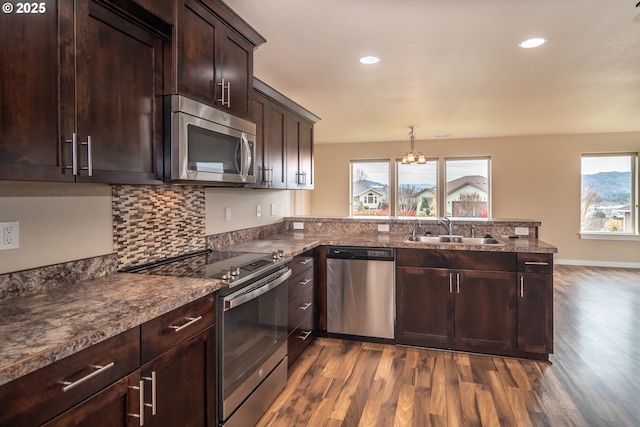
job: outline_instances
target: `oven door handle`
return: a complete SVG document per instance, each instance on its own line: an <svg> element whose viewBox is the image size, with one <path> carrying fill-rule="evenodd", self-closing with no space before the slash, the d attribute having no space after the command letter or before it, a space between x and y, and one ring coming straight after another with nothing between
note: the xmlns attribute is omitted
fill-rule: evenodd
<svg viewBox="0 0 640 427"><path fill-rule="evenodd" d="M285 282L292 275L292 271L290 268L286 273L271 281L251 291L228 300L224 299L224 311L227 311L252 300L258 297L275 288Z"/></svg>

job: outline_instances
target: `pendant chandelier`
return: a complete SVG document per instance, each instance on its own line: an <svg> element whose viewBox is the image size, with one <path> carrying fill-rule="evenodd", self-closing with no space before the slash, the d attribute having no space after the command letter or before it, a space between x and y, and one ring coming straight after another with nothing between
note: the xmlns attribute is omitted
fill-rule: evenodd
<svg viewBox="0 0 640 427"><path fill-rule="evenodd" d="M414 141L415 137L414 126L410 126L410 132L408 135L410 138L411 145L410 146L410 151L404 153L401 163L404 164L418 163L419 164L426 164L426 159L423 153L418 151L415 151L414 146Z"/></svg>

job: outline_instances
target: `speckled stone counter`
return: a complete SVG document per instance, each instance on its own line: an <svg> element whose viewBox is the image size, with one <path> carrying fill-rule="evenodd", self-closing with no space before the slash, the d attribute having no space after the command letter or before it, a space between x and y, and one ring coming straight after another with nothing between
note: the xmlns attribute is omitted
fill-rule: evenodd
<svg viewBox="0 0 640 427"><path fill-rule="evenodd" d="M0 385L27 374L170 311L218 290L224 285L219 280L117 273L90 280L74 283L0 302Z"/></svg>
<svg viewBox="0 0 640 427"><path fill-rule="evenodd" d="M404 235L399 235L384 233L366 233L357 235L338 233L302 232L290 231L277 234L260 239L250 240L225 248L231 250L243 252L268 253L278 250L282 250L286 253L294 256L321 245L382 247L428 249L467 250L475 250L499 252L557 253L557 248L545 242L535 239L520 238L516 239L504 238L497 238L499 245L472 245L445 243L422 243L405 241Z"/></svg>

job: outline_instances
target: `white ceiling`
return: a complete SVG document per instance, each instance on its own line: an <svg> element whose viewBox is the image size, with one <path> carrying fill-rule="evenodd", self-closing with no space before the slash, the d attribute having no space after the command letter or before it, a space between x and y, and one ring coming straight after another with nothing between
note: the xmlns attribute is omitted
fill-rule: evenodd
<svg viewBox="0 0 640 427"><path fill-rule="evenodd" d="M224 0L268 41L254 52L254 75L323 119L315 126L315 142L320 143L384 141L397 141L406 138L410 125L416 125L416 139L429 139L444 135L457 138L522 135L640 131L640 8L635 7L636 0ZM520 49L517 44L532 36L546 37L549 43L535 49ZM380 64L365 66L357 60L367 53L381 57Z"/></svg>

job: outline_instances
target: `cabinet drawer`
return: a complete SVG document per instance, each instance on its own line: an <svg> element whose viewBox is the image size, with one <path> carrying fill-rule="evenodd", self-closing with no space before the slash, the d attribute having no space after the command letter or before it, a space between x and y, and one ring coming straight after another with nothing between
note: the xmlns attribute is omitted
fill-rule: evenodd
<svg viewBox="0 0 640 427"><path fill-rule="evenodd" d="M534 273L546 273L550 274L553 273L553 254L525 253L517 253L517 272Z"/></svg>
<svg viewBox="0 0 640 427"><path fill-rule="evenodd" d="M289 279L288 286L288 300L291 301L292 300L302 293L313 287L314 281L314 269L309 269Z"/></svg>
<svg viewBox="0 0 640 427"><path fill-rule="evenodd" d="M289 367L297 359L302 352L310 343L314 339L313 328L313 316L310 315L304 322L289 335L288 340L288 361Z"/></svg>
<svg viewBox="0 0 640 427"><path fill-rule="evenodd" d="M292 276L295 276L304 271L308 269L312 269L314 265L314 260L313 256L305 255L299 255L295 257L289 264L289 266L292 270Z"/></svg>
<svg viewBox="0 0 640 427"><path fill-rule="evenodd" d="M197 333L214 324L214 307L215 299L213 294L211 294L145 323L141 327L141 362L145 363L153 359L164 352Z"/></svg>
<svg viewBox="0 0 640 427"><path fill-rule="evenodd" d="M313 288L310 288L292 300L288 304L288 331L289 333L299 325L308 315L312 315L314 312L314 299Z"/></svg>
<svg viewBox="0 0 640 427"><path fill-rule="evenodd" d="M0 387L0 402L12 402L0 412L0 426L22 426L39 425L56 416L137 369L139 365L140 345L140 329L136 327L125 332L58 361L41 369Z"/></svg>

